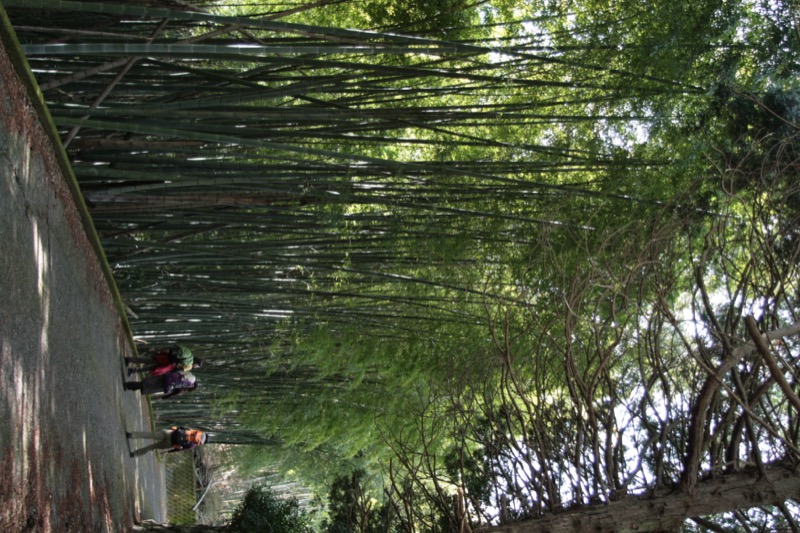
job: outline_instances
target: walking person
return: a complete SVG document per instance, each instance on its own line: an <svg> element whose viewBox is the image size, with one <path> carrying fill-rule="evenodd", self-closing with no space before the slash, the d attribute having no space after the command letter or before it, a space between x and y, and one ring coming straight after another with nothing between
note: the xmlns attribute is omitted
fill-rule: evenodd
<svg viewBox="0 0 800 533"><path fill-rule="evenodd" d="M186 368L181 365L167 361L167 362L148 364L144 366L134 367L128 368L128 376L147 373L152 376L158 376L174 370L182 370L186 371ZM201 367L202 363L201 359L195 357L194 362L189 370L193 370ZM137 361L144 361L147 359L141 358L126 358L126 362Z"/></svg>
<svg viewBox="0 0 800 533"><path fill-rule="evenodd" d="M126 381L123 386L125 390L139 390L142 395L159 394L163 394L162 399L195 390L198 384L195 376L190 372L186 372L179 370L172 370L160 375L155 375L148 376L140 381Z"/></svg>
<svg viewBox="0 0 800 533"><path fill-rule="evenodd" d="M129 370L129 374L135 372L150 372L151 374L158 375L172 369L190 371L200 367L202 363L201 358L195 358L190 349L179 345L175 345L158 349L152 349L145 352L144 357L126 357L125 361L127 365L139 364L145 366L135 367Z"/></svg>
<svg viewBox="0 0 800 533"><path fill-rule="evenodd" d="M142 439L154 441L152 443L130 452L130 457L138 457L155 450L162 450L166 453L172 453L192 449L208 442L208 435L204 431L183 427L174 427L155 432L143 431L126 432L127 439Z"/></svg>

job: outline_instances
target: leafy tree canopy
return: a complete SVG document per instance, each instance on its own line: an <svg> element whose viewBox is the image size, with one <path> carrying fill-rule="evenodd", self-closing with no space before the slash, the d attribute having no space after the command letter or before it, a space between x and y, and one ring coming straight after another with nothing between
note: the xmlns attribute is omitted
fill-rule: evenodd
<svg viewBox="0 0 800 533"><path fill-rule="evenodd" d="M292 499L285 500L277 497L268 485L259 484L251 487L247 492L243 500L234 513L225 530L238 533L249 533L257 531L280 533L311 533L310 519L300 507L297 501Z"/></svg>
<svg viewBox="0 0 800 533"><path fill-rule="evenodd" d="M364 516L390 502L397 521L432 532L449 527L526 527L619 504L620 518L641 499L682 511L651 527L668 531L679 524L740 524L742 528L796 527L790 471L798 462L797 375L798 269L798 38L792 2L575 1L281 2L91 2L4 0L84 192L139 340L153 343L189 338L206 363L197 395L159 404L159 420L202 422L223 441L260 443L268 460L320 484L338 478L335 499L357 501ZM749 510L743 495L748 478L768 485L760 508ZM383 478L381 498L352 497L363 479ZM722 481L736 487L729 499L691 497L714 492ZM761 334L775 336L766 348L755 345ZM330 519L348 516L343 506Z"/></svg>

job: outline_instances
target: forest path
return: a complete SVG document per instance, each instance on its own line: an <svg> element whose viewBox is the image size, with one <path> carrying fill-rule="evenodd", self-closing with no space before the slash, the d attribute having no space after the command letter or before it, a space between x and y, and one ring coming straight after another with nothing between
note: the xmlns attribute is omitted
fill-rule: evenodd
<svg viewBox="0 0 800 533"><path fill-rule="evenodd" d="M130 458L126 430L150 429L148 404L136 393L123 391L124 358L132 348L104 270L104 259L99 258L93 230L87 232L82 201L74 195L76 188L51 141L52 124L36 96L31 75L6 20L2 20L0 47L0 531L38 531L74 532L131 530L135 519L165 520L164 467L153 455L137 459Z"/></svg>

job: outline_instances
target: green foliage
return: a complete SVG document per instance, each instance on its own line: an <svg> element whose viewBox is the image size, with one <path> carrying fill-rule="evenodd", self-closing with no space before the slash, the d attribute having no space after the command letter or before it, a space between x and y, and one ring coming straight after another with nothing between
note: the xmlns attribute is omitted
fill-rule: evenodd
<svg viewBox="0 0 800 533"><path fill-rule="evenodd" d="M470 0L380 0L364 2L363 8L369 16L374 26L379 29L386 31L452 40L461 39L469 35L472 28L478 21L478 3Z"/></svg>
<svg viewBox="0 0 800 533"><path fill-rule="evenodd" d="M300 507L297 501L293 499L279 499L267 485L253 485L246 494L242 502L236 510L226 530L238 533L253 533L257 532L274 533L311 533L310 519Z"/></svg>
<svg viewBox="0 0 800 533"><path fill-rule="evenodd" d="M642 471L619 473L633 439L664 485L679 477L692 396L721 357L713 343L740 342L743 310L758 309L776 323L796 314L797 211L798 42L791 2L587 0L572 2L497 0L220 2L214 10L235 20L190 11L178 17L151 16L143 3L127 5L128 16L114 15L121 4L47 2L48 16L10 0L11 13L57 123L64 131L81 126L68 148L138 336L152 342L187 337L209 365L198 373L202 390L157 409L162 419L202 422L236 442L269 441L268 462L323 487L335 478L329 532L396 527L387 504L369 496L363 481L403 454L412 495L440 491L438 500L421 504L414 521L432 531L445 530L455 485L465 489L474 515L499 504L492 491L513 493L508 511L517 518L606 497L605 488L654 482ZM100 106L91 105L108 84L109 55L123 57L153 39ZM253 448L245 462L258 472L261 448ZM556 485L570 488L575 502L562 502ZM71 35L71 43L51 45L55 35ZM150 35L164 18L163 34Z"/></svg>
<svg viewBox="0 0 800 533"><path fill-rule="evenodd" d="M367 481L367 473L363 470L357 469L338 477L332 482L328 498L328 517L322 523L320 533L399 533L403 531L408 531L408 527L398 515L391 501L380 502L374 498L373 493Z"/></svg>

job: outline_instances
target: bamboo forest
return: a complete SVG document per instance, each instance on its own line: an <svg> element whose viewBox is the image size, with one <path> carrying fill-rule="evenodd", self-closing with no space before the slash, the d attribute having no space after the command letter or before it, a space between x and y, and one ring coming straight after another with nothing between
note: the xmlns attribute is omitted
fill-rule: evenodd
<svg viewBox="0 0 800 533"><path fill-rule="evenodd" d="M190 424L208 431L245 478L272 475L295 488L310 530L326 533L431 533L569 531L800 531L800 14L794 0L407 0L2 0L70 160L114 276L138 349L169 343L185 344L204 361L197 392L152 406L162 424Z"/></svg>

